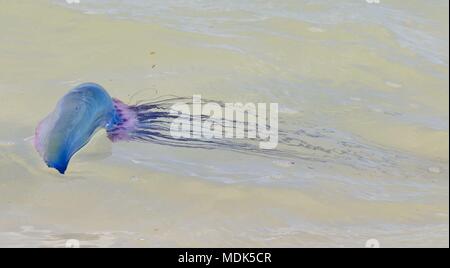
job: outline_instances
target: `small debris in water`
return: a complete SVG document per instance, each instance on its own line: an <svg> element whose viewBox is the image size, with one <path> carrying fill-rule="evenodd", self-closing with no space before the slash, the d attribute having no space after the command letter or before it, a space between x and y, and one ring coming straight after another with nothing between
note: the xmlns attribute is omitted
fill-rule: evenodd
<svg viewBox="0 0 450 268"><path fill-rule="evenodd" d="M153 51L152 52L151 50L150 55L155 55L157 53Z"/></svg>
<svg viewBox="0 0 450 268"><path fill-rule="evenodd" d="M140 180L140 178L136 176L132 176L134 177L131 177L130 181L132 182L136 182Z"/></svg>
<svg viewBox="0 0 450 268"><path fill-rule="evenodd" d="M282 160L277 160L272 162L274 163L274 164L280 167L287 168L291 167L295 165L295 162L294 161Z"/></svg>
<svg viewBox="0 0 450 268"><path fill-rule="evenodd" d="M431 167L427 170L431 173L439 174L441 173L441 169L437 167Z"/></svg>

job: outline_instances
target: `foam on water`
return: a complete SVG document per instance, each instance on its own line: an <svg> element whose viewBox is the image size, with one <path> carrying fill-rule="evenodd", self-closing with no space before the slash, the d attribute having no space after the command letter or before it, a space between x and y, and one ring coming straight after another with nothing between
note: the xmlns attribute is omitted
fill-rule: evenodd
<svg viewBox="0 0 450 268"><path fill-rule="evenodd" d="M409 48L434 63L448 65L448 40L429 32L424 31L416 26L431 28L440 28L441 26L428 17L421 16L420 10L397 6L398 1L385 1L371 4L364 0L335 1L331 0L311 1L259 1L255 0L245 1L234 0L228 1L218 1L198 0L194 1L178 0L161 1L153 0L110 1L102 0L84 0L77 4L69 3L70 7L82 10L88 14L105 14L124 19L136 19L156 23L161 23L177 29L221 36L239 36L243 38L248 25L242 25L256 22L278 18L292 19L318 25L308 28L313 32L325 32L323 28L331 25L348 24L379 25L396 35L398 41L401 45ZM435 0L426 2L430 9L437 11L448 8L448 2ZM251 27L255 31L265 31L265 29ZM61 4L65 1L56 1Z"/></svg>

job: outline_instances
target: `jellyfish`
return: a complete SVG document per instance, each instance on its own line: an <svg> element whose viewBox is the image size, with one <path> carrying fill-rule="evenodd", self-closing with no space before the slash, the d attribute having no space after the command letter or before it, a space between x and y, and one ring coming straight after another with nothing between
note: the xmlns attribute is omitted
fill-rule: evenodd
<svg viewBox="0 0 450 268"><path fill-rule="evenodd" d="M110 96L108 92L100 85L93 83L84 83L74 88L61 98L52 112L37 125L34 138L34 146L37 151L49 168L55 168L60 174L65 174L72 157L87 144L98 130L105 129L108 137L112 142L128 141L147 142L173 146L196 148L212 149L220 147L234 150L249 151L256 150L252 144L246 144L222 140L172 137L170 129L172 120L177 118L181 115L172 112L171 108L175 103L188 102L188 98L173 97L130 105ZM200 120L204 120L208 117L202 116Z"/></svg>

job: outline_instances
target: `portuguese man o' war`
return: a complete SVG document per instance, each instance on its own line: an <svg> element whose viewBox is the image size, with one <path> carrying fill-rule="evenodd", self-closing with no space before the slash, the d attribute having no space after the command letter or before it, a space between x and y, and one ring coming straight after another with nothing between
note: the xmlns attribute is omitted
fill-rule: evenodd
<svg viewBox="0 0 450 268"><path fill-rule="evenodd" d="M179 115L173 114L171 108L174 104L187 101L187 98L176 97L133 105L128 105L118 99L112 98L102 86L94 83L84 83L73 89L60 100L55 109L37 126L34 138L34 146L47 165L63 174L65 173L72 157L82 148L86 145L98 130L105 129L108 137L112 142L127 141L141 141L173 146L196 148L212 149L217 147L249 152L255 149L254 145L223 140L205 140L193 138L174 138L169 131L172 119L178 118Z"/></svg>
<svg viewBox="0 0 450 268"><path fill-rule="evenodd" d="M130 109L125 110L125 106L119 101L111 98L109 94L99 85L91 83L87 83L74 88L59 101L54 111L47 116L38 126L35 133L34 142L35 148L49 167L54 168L62 174L64 174L73 155L88 143L97 130L102 128L106 129L108 136L111 140L126 139L128 130L131 130L135 123L132 117L133 113Z"/></svg>
<svg viewBox="0 0 450 268"><path fill-rule="evenodd" d="M98 130L105 129L108 137L112 142L125 141L150 141L158 143L168 143L171 139L168 120L175 116L170 114L170 107L174 102L185 100L181 98L175 98L130 106L119 100L111 97L103 87L94 83L84 83L73 89L60 100L55 108L36 128L34 139L34 146L49 168L57 169L61 174L65 173L70 161L74 154L86 145Z"/></svg>
<svg viewBox="0 0 450 268"><path fill-rule="evenodd" d="M115 142L126 141L147 142L176 147L204 149L220 149L284 160L289 160L284 167L289 167L296 162L292 159L323 162L325 158L331 155L337 159L341 156L346 156L354 151L348 151L347 142L332 150L310 143L314 139L321 138L316 133L310 134L302 130L292 133L286 130L279 130L280 138L280 144L284 146L283 150L273 149L268 150L257 145L264 137L242 139L216 138L210 138L194 135L180 137L173 134L171 130L174 122L181 118L186 118L190 123L200 119L202 127L213 121L225 132L229 130L235 134L244 127L244 132L249 132L248 123L235 119L223 118L216 122L211 115L201 113L200 116L186 112L180 113L175 107L180 104L190 105L194 111L196 103L193 99L182 97L170 97L128 104L110 96L108 92L100 85L93 83L84 83L69 91L57 104L55 109L43 120L37 126L34 138L34 146L49 168L55 168L60 174L65 174L72 157L86 145L98 130L104 129L110 141ZM273 124L265 125L265 115L258 113L255 118L259 121L255 126L258 130L272 128ZM299 147L323 157L318 157L314 155L304 156L298 156L296 151L285 147ZM227 103L214 102L226 111ZM190 134L198 134L193 127ZM364 150L358 153L371 153ZM352 163L356 160L349 158ZM300 137L301 134L307 138Z"/></svg>

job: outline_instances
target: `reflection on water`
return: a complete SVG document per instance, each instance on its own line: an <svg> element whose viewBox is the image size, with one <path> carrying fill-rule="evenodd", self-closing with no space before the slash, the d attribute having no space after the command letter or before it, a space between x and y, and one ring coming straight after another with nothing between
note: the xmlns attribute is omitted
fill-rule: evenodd
<svg viewBox="0 0 450 268"><path fill-rule="evenodd" d="M341 1L193 1L181 0L159 1L83 1L79 4L53 1L2 1L0 12L0 124L0 153L0 246L63 246L66 239L79 239L83 246L364 246L368 239L377 238L383 246L448 246L448 114L448 1L381 1L380 5L357 0ZM72 87L87 80L100 83L115 97L131 103L164 95L190 96L200 93L204 98L234 102L278 102L280 107L280 143L277 150L261 154L190 148L177 148L153 144L131 143L110 144L103 133L99 133L91 144L76 156L67 176L61 176L46 168L32 147L30 140L37 122L52 110L57 100Z"/></svg>

